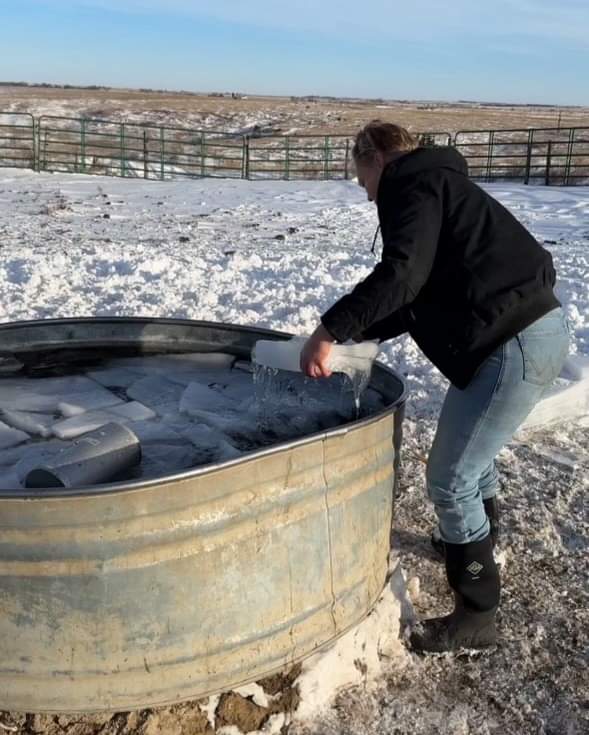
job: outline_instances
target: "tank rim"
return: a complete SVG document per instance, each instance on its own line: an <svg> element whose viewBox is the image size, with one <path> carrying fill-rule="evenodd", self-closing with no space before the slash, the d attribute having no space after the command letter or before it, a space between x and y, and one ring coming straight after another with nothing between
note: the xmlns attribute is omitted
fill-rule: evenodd
<svg viewBox="0 0 589 735"><path fill-rule="evenodd" d="M395 378L402 385L402 391L398 398L384 409L370 416L352 421L337 427L249 452L240 457L153 478L102 484L69 489L65 488L46 489L21 491L0 489L0 500L19 500L25 502L47 499L79 497L97 497L146 490L159 486L164 480L167 484L175 483L210 474L237 465L245 465L266 456L288 451L317 441L345 435L371 425L396 412L406 401L408 391L406 382L402 376L393 369L375 360L377 369ZM90 316L66 318L30 320L4 323L0 324L0 334L7 330L45 325L64 325L91 323L123 323L164 324L200 327L231 331L240 331L288 339L296 335L286 332L248 325L200 320L180 319L166 317L118 316Z"/></svg>

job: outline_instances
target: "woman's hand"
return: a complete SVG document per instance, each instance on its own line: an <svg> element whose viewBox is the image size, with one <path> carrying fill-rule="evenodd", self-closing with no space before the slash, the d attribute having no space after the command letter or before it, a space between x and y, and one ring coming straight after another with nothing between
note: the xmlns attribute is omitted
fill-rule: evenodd
<svg viewBox="0 0 589 735"><path fill-rule="evenodd" d="M328 377L332 374L328 366L328 359L332 349L332 345L335 340L320 323L313 333L306 342L301 352L300 363L301 370L308 376L313 378Z"/></svg>

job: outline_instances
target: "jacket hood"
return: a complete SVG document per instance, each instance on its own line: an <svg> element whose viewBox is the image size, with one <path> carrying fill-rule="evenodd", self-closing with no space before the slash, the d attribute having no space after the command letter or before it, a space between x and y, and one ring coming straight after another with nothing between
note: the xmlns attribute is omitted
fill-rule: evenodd
<svg viewBox="0 0 589 735"><path fill-rule="evenodd" d="M418 148L389 163L385 168L387 177L400 177L434 169L442 168L449 169L468 176L468 167L465 159L455 148L448 146L441 147L426 147Z"/></svg>

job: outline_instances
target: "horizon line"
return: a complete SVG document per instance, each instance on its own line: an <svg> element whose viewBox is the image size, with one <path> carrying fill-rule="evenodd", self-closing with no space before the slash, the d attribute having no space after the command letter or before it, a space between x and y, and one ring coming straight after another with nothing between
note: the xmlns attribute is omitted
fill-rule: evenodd
<svg viewBox="0 0 589 735"><path fill-rule="evenodd" d="M347 95L343 96L311 93L301 94L284 93L280 94L264 94L256 92L210 90L206 91L198 91L182 89L117 86L102 84L80 84L19 81L9 80L0 80L0 87L21 87L50 89L72 89L101 91L125 91L161 94L171 93L180 95L207 96L223 96L238 95L242 97L281 98L312 99L360 102L397 103L403 104L412 103L459 104L477 104L489 106L520 107L534 107L560 109L589 109L585 104L563 104L497 101L489 100L412 98L401 98L369 97Z"/></svg>

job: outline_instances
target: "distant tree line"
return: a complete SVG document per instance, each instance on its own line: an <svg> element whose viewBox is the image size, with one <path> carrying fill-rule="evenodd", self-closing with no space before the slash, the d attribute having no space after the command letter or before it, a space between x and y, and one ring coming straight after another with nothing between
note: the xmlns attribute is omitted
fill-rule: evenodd
<svg viewBox="0 0 589 735"><path fill-rule="evenodd" d="M66 89L104 90L111 90L111 87L100 85L80 85L62 84L40 83L31 83L22 81L18 82L10 81L0 81L0 86L31 87L43 88Z"/></svg>

